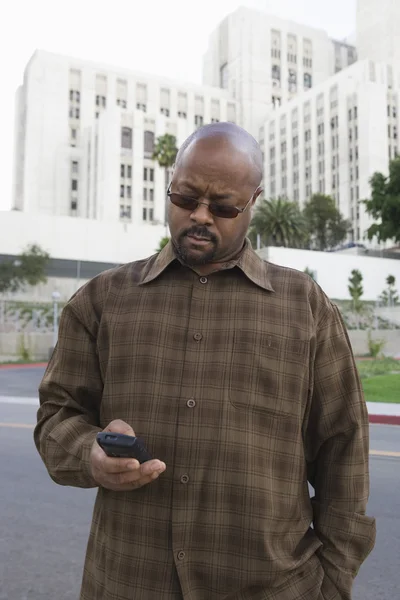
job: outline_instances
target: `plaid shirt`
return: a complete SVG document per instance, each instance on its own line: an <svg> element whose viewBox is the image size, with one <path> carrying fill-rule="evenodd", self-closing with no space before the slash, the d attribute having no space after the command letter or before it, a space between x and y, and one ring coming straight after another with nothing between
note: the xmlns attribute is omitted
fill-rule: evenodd
<svg viewBox="0 0 400 600"><path fill-rule="evenodd" d="M168 470L157 480L131 493L98 489L84 571L81 600L349 600L354 576L375 543L375 521L365 515L369 490L368 471L368 416L348 337L338 310L306 274L262 261L247 242L239 258L204 278L176 260L171 243L158 255L105 272L81 288L68 303L61 315L58 344L42 381L35 442L52 479L63 486L94 487L88 459L96 433L114 419L125 420L145 442L152 456L165 462ZM310 501L307 479L315 489L315 498Z"/></svg>

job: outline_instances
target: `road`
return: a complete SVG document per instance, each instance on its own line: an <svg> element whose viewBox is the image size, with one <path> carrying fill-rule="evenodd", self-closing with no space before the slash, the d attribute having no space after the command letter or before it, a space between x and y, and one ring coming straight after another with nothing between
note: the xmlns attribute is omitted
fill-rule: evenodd
<svg viewBox="0 0 400 600"><path fill-rule="evenodd" d="M83 563L95 491L59 487L51 481L35 449L32 438L32 427L35 422L37 408L32 400L32 405L0 402L0 454L2 458L0 465L1 482L0 491L1 518L0 523L0 600L78 600ZM399 596L400 582L399 558L400 553L400 457L387 456L400 452L400 427L371 425L371 449L387 455L371 457L371 496L368 513L377 517L378 536L375 549L362 568L355 584L353 600L394 600ZM0 370L0 396L6 396L6 378L8 394L34 397L36 388L29 384L40 380L42 371L34 370L20 378L21 370L14 372Z"/></svg>

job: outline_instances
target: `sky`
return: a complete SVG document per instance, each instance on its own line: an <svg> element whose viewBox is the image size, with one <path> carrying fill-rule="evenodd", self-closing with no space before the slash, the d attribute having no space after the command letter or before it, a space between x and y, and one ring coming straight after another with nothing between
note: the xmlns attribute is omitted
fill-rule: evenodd
<svg viewBox="0 0 400 600"><path fill-rule="evenodd" d="M3 5L1 10L0 41L0 69L1 75L0 114L2 118L0 153L0 171L1 181L0 210L8 210L11 206L11 195L14 127L14 98L16 89L22 82L24 68L36 48L49 51L183 80L201 83L202 57L207 48L208 36L225 16L240 6L246 6L261 9L271 14L325 30L333 37L341 39L355 33L355 0L241 0L202 0L198 2L191 0L115 0L103 4L97 0L14 0Z"/></svg>

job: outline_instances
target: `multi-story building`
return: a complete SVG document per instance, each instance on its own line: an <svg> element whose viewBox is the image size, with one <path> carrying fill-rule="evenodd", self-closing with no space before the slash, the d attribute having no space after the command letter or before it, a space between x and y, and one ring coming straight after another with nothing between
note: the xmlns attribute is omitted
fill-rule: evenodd
<svg viewBox="0 0 400 600"><path fill-rule="evenodd" d="M359 202L370 195L369 179L375 171L387 172L389 162L398 152L400 73L395 72L391 65L366 61L358 62L328 79L305 94L297 97L271 114L260 131L259 136L265 159L264 176L265 196L270 197L283 196L295 201L301 206L315 193L331 195L342 213L352 224L352 238L360 241L371 222Z"/></svg>
<svg viewBox="0 0 400 600"><path fill-rule="evenodd" d="M155 139L166 132L176 136L178 146L197 127L211 122L236 120L236 103L224 89L183 83L44 52L36 51L26 68L23 86L17 91L16 139L13 208L27 212L63 216L73 216L107 221L164 222L166 181L164 171L152 158Z"/></svg>
<svg viewBox="0 0 400 600"><path fill-rule="evenodd" d="M378 62L385 62L400 65L400 3L396 0L357 0L357 46L358 54L360 59L369 59Z"/></svg>
<svg viewBox="0 0 400 600"><path fill-rule="evenodd" d="M228 90L234 99L238 101L238 122L256 136L261 122L270 111L278 108L297 95L306 91L327 80L331 75L356 61L356 51L354 47L345 43L331 40L325 31L281 19L253 9L240 8L224 19L210 37L208 50L204 58L203 73L203 83Z"/></svg>

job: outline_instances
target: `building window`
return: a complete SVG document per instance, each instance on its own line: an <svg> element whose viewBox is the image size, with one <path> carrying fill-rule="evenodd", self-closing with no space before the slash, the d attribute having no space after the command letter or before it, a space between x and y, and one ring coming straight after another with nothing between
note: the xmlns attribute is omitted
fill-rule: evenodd
<svg viewBox="0 0 400 600"><path fill-rule="evenodd" d="M123 179L125 176L125 166L126 165L122 164L120 166L120 175Z"/></svg>
<svg viewBox="0 0 400 600"><path fill-rule="evenodd" d="M127 194L127 198L131 199L132 198L131 187L132 186L127 186L126 189Z"/></svg>
<svg viewBox="0 0 400 600"><path fill-rule="evenodd" d="M80 110L81 109L77 108L75 110L75 118L78 119L80 118Z"/></svg>
<svg viewBox="0 0 400 600"><path fill-rule="evenodd" d="M129 165L127 167L127 178L131 179L132 177L132 167L133 166Z"/></svg>
<svg viewBox="0 0 400 600"><path fill-rule="evenodd" d="M204 119L202 115L195 115L195 126L199 127L203 125Z"/></svg>
<svg viewBox="0 0 400 600"><path fill-rule="evenodd" d="M125 197L125 189L124 185L121 185L120 188L120 197L123 198Z"/></svg>
<svg viewBox="0 0 400 600"><path fill-rule="evenodd" d="M187 117L187 113L182 111L178 111L178 118L186 119Z"/></svg>
<svg viewBox="0 0 400 600"><path fill-rule="evenodd" d="M161 114L162 114L167 117L171 116L170 115L170 110L167 108L165 108L161 107L160 110Z"/></svg>
<svg viewBox="0 0 400 600"><path fill-rule="evenodd" d="M393 113L392 111L393 118L397 118L397 107L395 106L393 106Z"/></svg>
<svg viewBox="0 0 400 600"><path fill-rule="evenodd" d="M149 198L150 202L154 202L154 189L150 189L149 192Z"/></svg>
<svg viewBox="0 0 400 600"><path fill-rule="evenodd" d="M71 138L74 140L76 140L77 134L77 130L75 128L71 128Z"/></svg>
<svg viewBox="0 0 400 600"><path fill-rule="evenodd" d="M128 108L127 107L127 101L123 99L117 99L117 105L124 109Z"/></svg>
<svg viewBox="0 0 400 600"><path fill-rule="evenodd" d="M145 168L143 170L143 180L146 181L147 181L148 175L148 170L149 169Z"/></svg>
<svg viewBox="0 0 400 600"><path fill-rule="evenodd" d="M397 126L394 126L393 129L393 138L396 139L397 139Z"/></svg>
<svg viewBox="0 0 400 600"><path fill-rule="evenodd" d="M307 89L311 89L312 87L312 75L308 73L304 73L304 88Z"/></svg>
<svg viewBox="0 0 400 600"><path fill-rule="evenodd" d="M154 217L154 210L153 208L149 208L149 220L152 221L153 221Z"/></svg>
<svg viewBox="0 0 400 600"><path fill-rule="evenodd" d="M77 210L77 202L76 200L72 200L71 203L71 210Z"/></svg>
<svg viewBox="0 0 400 600"><path fill-rule="evenodd" d="M145 131L144 134L144 152L147 154L153 154L154 148L154 139L155 137L153 132L149 131Z"/></svg>
<svg viewBox="0 0 400 600"><path fill-rule="evenodd" d="M147 219L147 208L143 208L143 220L146 221Z"/></svg>
<svg viewBox="0 0 400 600"><path fill-rule="evenodd" d="M136 105L136 109L141 111L145 113L147 112L147 109L146 104L142 103L137 103Z"/></svg>
<svg viewBox="0 0 400 600"><path fill-rule="evenodd" d="M127 127L122 127L121 130L121 147L127 149L132 149L132 129Z"/></svg>
<svg viewBox="0 0 400 600"><path fill-rule="evenodd" d="M99 106L106 107L106 96L96 95L96 106Z"/></svg>
<svg viewBox="0 0 400 600"><path fill-rule="evenodd" d="M392 126L388 125L388 137L391 138L391 127Z"/></svg>
<svg viewBox="0 0 400 600"><path fill-rule="evenodd" d="M149 178L150 182L154 182L154 170L155 169L151 168L149 170Z"/></svg>
<svg viewBox="0 0 400 600"><path fill-rule="evenodd" d="M77 161L73 161L72 164L72 173L77 174L78 172L78 163Z"/></svg>
<svg viewBox="0 0 400 600"><path fill-rule="evenodd" d="M358 109L356 105L354 108L354 119L357 119L358 115Z"/></svg>
<svg viewBox="0 0 400 600"><path fill-rule="evenodd" d="M131 218L131 206L120 205L120 218Z"/></svg>
<svg viewBox="0 0 400 600"><path fill-rule="evenodd" d="M352 119L352 111L353 110L349 109L348 114L348 120L351 121Z"/></svg>
<svg viewBox="0 0 400 600"><path fill-rule="evenodd" d="M281 147L281 153L285 153L286 151L287 146L286 142L282 142Z"/></svg>
<svg viewBox="0 0 400 600"><path fill-rule="evenodd" d="M71 187L72 191L77 191L78 189L78 181L76 179L72 179L71 182Z"/></svg>

